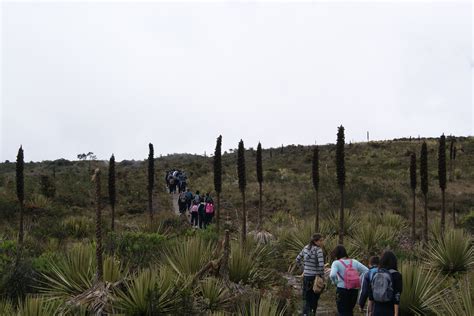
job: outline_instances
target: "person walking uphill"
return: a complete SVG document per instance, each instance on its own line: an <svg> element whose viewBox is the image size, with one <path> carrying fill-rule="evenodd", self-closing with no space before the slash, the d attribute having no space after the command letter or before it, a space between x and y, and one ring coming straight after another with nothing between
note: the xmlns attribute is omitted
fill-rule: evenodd
<svg viewBox="0 0 474 316"><path fill-rule="evenodd" d="M382 255L378 270L372 277L369 288L369 302L373 302L373 313L370 315L377 316L399 316L399 308L400 298L402 291L402 276L397 270L397 259L395 255L392 251L385 251Z"/></svg>
<svg viewBox="0 0 474 316"><path fill-rule="evenodd" d="M358 290L360 287L360 275L367 272L368 268L357 260L348 258L346 248L342 245L337 245L332 253L332 257L336 260L332 264L330 274L330 278L333 283L337 285L336 294L336 301L338 313L339 316L353 316L353 310L357 302Z"/></svg>
<svg viewBox="0 0 474 316"><path fill-rule="evenodd" d="M320 294L316 294L313 290L313 285L317 276L324 277L324 257L322 249L324 240L321 234L314 234L311 239L308 245L303 248L296 258L296 262L299 267L301 267L301 261L303 261L303 282L302 291L304 303L303 315L316 315L317 306Z"/></svg>
<svg viewBox="0 0 474 316"><path fill-rule="evenodd" d="M369 291L370 283L374 275L378 270L379 260L379 256L372 256L369 260L369 270L362 276L361 290L358 303L361 311L363 311L366 303L369 296ZM373 307L373 302L369 302L367 312L367 316L372 315Z"/></svg>

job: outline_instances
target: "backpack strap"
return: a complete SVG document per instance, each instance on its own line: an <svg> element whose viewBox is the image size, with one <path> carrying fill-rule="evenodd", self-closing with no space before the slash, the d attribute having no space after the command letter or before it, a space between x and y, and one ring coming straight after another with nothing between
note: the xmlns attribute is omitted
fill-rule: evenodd
<svg viewBox="0 0 474 316"><path fill-rule="evenodd" d="M348 266L344 263L342 259L337 260L347 269ZM344 280L343 276L341 276L341 275L338 270L337 275L341 278L339 279Z"/></svg>

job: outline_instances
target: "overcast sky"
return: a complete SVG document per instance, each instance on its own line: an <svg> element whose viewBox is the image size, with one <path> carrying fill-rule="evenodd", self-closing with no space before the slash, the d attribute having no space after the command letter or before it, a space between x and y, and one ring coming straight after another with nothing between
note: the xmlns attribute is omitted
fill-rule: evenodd
<svg viewBox="0 0 474 316"><path fill-rule="evenodd" d="M393 3L362 2L358 3L327 2L305 3L243 3L144 2L95 3L13 2L3 1L1 5L1 159L14 161L20 144L24 146L26 160L76 159L77 154L92 151L101 159L108 159L113 152L118 160L147 158L149 141L154 144L156 154L213 152L217 135L223 134L223 149L235 148L242 137L246 147L255 147L260 140L264 148L292 144L335 143L337 126L345 125L347 141L364 141L368 130L372 139L387 139L420 135L433 137L442 134L473 135L473 100L472 5L469 1Z"/></svg>

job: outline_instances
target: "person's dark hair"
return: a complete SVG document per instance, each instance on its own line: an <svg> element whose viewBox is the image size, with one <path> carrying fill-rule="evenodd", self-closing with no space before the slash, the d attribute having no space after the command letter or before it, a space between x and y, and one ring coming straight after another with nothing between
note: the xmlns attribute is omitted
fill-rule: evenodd
<svg viewBox="0 0 474 316"><path fill-rule="evenodd" d="M389 269L397 270L397 259L395 255L392 251L391 251L388 250L383 253L380 260L379 267L384 269L391 270Z"/></svg>
<svg viewBox="0 0 474 316"><path fill-rule="evenodd" d="M379 257L377 256L373 256L371 257L370 257L369 261L369 265L372 266L378 266L380 261Z"/></svg>
<svg viewBox="0 0 474 316"><path fill-rule="evenodd" d="M199 195L200 193L198 189L196 192L196 195Z"/></svg>
<svg viewBox="0 0 474 316"><path fill-rule="evenodd" d="M337 260L348 257L347 251L343 245L337 245L332 252L331 255L332 258Z"/></svg>
<svg viewBox="0 0 474 316"><path fill-rule="evenodd" d="M317 233L315 235L314 233L311 239L308 244L308 247L311 248L314 246L314 242L316 242L322 239L324 237L321 234Z"/></svg>

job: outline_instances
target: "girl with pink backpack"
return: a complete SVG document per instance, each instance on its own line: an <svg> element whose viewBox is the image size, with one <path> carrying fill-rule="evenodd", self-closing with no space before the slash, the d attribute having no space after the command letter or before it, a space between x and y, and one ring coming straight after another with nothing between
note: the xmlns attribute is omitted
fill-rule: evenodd
<svg viewBox="0 0 474 316"><path fill-rule="evenodd" d="M331 255L334 260L331 267L330 278L337 287L336 292L336 301L338 313L339 316L353 316L353 310L356 304L359 290L361 285L360 278L361 275L368 271L367 267L355 259L352 259L348 257L346 249L343 245L338 245L333 251Z"/></svg>
<svg viewBox="0 0 474 316"><path fill-rule="evenodd" d="M210 202L206 203L205 212L205 227L211 223L214 215L214 204L212 200Z"/></svg>

